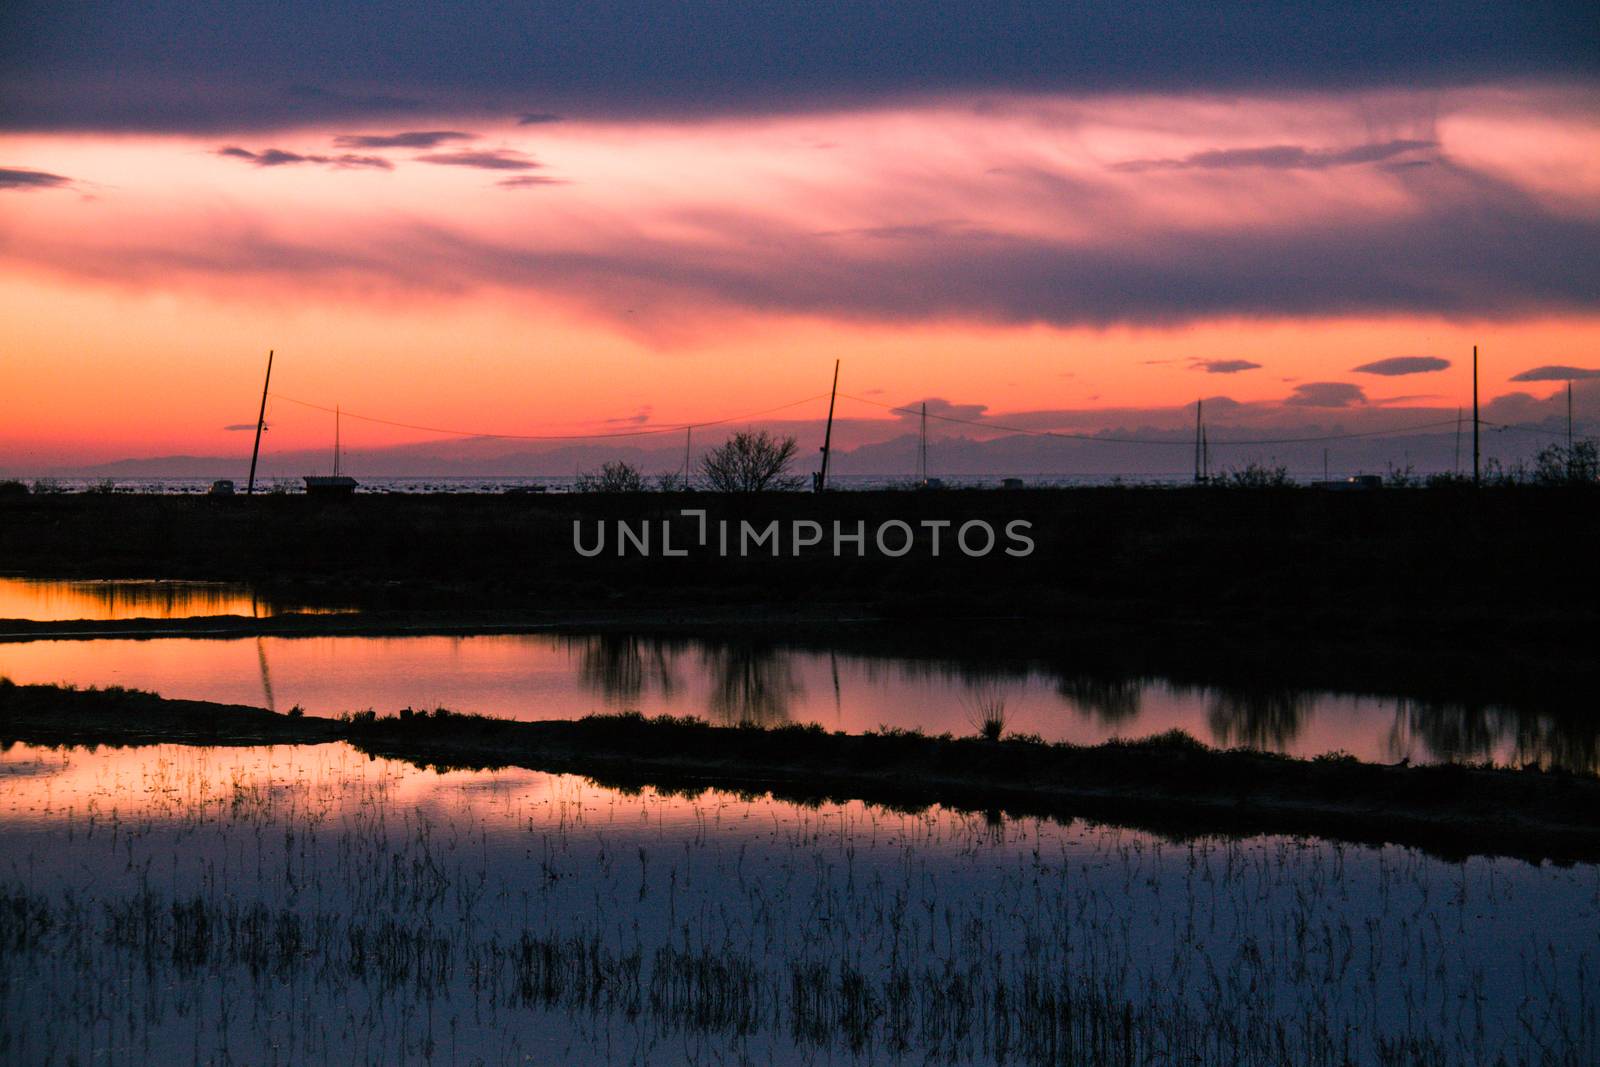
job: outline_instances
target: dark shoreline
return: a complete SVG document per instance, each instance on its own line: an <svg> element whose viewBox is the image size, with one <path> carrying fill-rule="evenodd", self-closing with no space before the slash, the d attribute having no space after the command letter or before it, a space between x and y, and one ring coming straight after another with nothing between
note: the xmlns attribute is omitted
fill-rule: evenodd
<svg viewBox="0 0 1600 1067"><path fill-rule="evenodd" d="M1581 490L1499 487L1332 493L1301 489L1095 489L763 494L741 498L700 493L435 496L363 495L337 503L271 494L250 499L84 494L0 498L0 560L13 574L45 576L208 578L249 583L269 599L360 608L360 615L106 623L33 623L0 619L0 641L98 636L370 635L622 631L889 649L888 654L1038 663L1104 675L1157 676L1208 685L1280 686L1590 714L1600 675L1592 634L1600 630L1600 495ZM905 558L804 553L742 558L579 557L572 548L572 523L670 521L683 508L702 508L731 522L950 520L1030 521L1038 550L1029 558L930 556L924 543Z"/></svg>
<svg viewBox="0 0 1600 1067"><path fill-rule="evenodd" d="M446 713L336 719L278 714L258 708L180 700L126 690L80 690L0 683L0 742L46 745L257 745L347 742L363 752L437 768L519 768L584 775L602 785L696 792L710 788L760 794L802 803L855 799L913 811L933 804L999 815L1086 818L1181 837L1215 833L1311 835L1359 843L1407 845L1452 858L1494 854L1533 861L1590 862L1600 860L1600 778L1534 770L1373 765L1342 758L1304 760L1238 750L1216 751L1183 736L1083 747L1019 739L996 742L905 733L846 735L798 725L774 729L711 726L697 721L613 716L567 721L520 722Z"/></svg>

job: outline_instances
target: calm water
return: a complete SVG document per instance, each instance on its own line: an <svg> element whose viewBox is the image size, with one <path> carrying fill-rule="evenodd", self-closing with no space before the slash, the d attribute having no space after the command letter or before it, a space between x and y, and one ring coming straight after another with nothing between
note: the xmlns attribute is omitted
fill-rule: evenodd
<svg viewBox="0 0 1600 1067"><path fill-rule="evenodd" d="M899 814L857 803L805 807L708 791L693 797L609 791L575 778L520 771L434 773L333 745L291 748L47 750L13 745L0 759L0 1058L13 1063L1052 1063L1380 1063L1597 1062L1600 869L1486 860L1443 862L1406 849L1351 847L1270 837L1180 842L1111 827L984 819L945 811Z"/></svg>
<svg viewBox="0 0 1600 1067"><path fill-rule="evenodd" d="M262 617L289 612L326 613L340 609L263 598L244 583L171 580L76 580L0 577L0 618L51 621L75 620L168 619L225 615Z"/></svg>
<svg viewBox="0 0 1600 1067"><path fill-rule="evenodd" d="M1600 743L1594 718L1292 690L1238 691L1176 685L1157 680L1104 680L1033 670L996 671L959 664L750 644L546 634L384 638L352 637L52 641L0 644L0 673L16 681L147 688L168 696L267 706L283 712L296 705L313 714L437 706L522 719L572 718L593 712L628 710L698 716L720 723L817 722L830 729L861 732L885 725L967 734L978 703L1003 698L1009 730L1084 743L1145 736L1177 728L1216 746L1242 745L1306 756L1341 750L1366 760L1535 762L1600 771Z"/></svg>

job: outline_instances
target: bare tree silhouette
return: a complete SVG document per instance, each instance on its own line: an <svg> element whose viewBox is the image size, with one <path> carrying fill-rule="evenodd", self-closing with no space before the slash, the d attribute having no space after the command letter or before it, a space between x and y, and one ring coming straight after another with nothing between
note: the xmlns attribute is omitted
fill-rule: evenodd
<svg viewBox="0 0 1600 1067"><path fill-rule="evenodd" d="M713 489L720 492L751 492L798 488L802 479L787 472L797 453L796 439L792 436L776 438L764 430L757 432L737 432L727 441L706 453L701 460L702 471Z"/></svg>

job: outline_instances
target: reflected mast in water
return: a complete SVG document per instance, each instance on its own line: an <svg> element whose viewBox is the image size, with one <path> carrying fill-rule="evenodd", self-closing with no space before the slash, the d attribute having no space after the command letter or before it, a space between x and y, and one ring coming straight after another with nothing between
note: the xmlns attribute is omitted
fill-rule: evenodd
<svg viewBox="0 0 1600 1067"><path fill-rule="evenodd" d="M273 711L277 711L272 686L265 646L264 639L259 636L255 639L261 676L263 695L266 709Z"/></svg>

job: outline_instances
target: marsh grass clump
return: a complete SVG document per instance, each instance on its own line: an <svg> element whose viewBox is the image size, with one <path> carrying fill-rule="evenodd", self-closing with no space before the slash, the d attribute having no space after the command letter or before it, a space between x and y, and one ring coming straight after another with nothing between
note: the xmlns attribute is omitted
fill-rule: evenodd
<svg viewBox="0 0 1600 1067"><path fill-rule="evenodd" d="M1007 695L998 689L978 688L964 697L967 721L974 729L978 737L988 742L998 742L1003 738L1008 719L1007 712Z"/></svg>
<svg viewBox="0 0 1600 1067"><path fill-rule="evenodd" d="M1106 747L1134 751L1193 753L1209 753L1217 751L1196 738L1185 730L1176 727L1160 733L1141 738L1114 738L1104 743ZM1272 754L1261 753L1261 756L1269 758Z"/></svg>
<svg viewBox="0 0 1600 1067"><path fill-rule="evenodd" d="M618 952L603 943L597 935L558 937L533 935L524 931L511 953L512 976L517 994L523 1003L618 1012L630 1018L639 1015L642 958L639 951Z"/></svg>
<svg viewBox="0 0 1600 1067"><path fill-rule="evenodd" d="M699 1031L750 1035L768 1022L766 975L753 961L731 952L686 951L664 944L654 954L649 991L649 1003L652 1013Z"/></svg>

